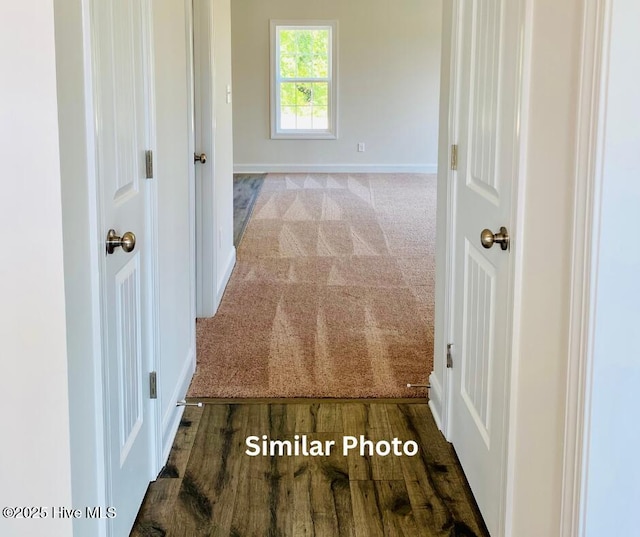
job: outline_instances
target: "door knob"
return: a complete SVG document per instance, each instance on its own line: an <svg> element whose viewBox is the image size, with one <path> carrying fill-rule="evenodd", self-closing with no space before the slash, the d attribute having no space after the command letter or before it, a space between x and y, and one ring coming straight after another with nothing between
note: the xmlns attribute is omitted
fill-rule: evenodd
<svg viewBox="0 0 640 537"><path fill-rule="evenodd" d="M205 164L207 160L207 155L204 153L200 153L202 154L194 154L194 163L200 162L201 164Z"/></svg>
<svg viewBox="0 0 640 537"><path fill-rule="evenodd" d="M490 249L494 243L500 244L502 250L508 250L510 240L507 229L505 227L501 227L498 233L494 234L490 229L484 229L481 233L481 243L484 248Z"/></svg>
<svg viewBox="0 0 640 537"><path fill-rule="evenodd" d="M117 247L122 247L123 250L128 253L134 250L136 242L136 238L133 232L125 232L121 237L117 235L115 229L110 229L108 232L106 242L106 248L107 254L113 254Z"/></svg>

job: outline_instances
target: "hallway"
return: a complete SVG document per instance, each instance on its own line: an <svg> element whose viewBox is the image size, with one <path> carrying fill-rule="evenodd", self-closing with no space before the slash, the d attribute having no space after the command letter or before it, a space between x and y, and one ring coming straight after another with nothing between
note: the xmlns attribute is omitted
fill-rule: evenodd
<svg viewBox="0 0 640 537"><path fill-rule="evenodd" d="M298 537L305 535L324 537L350 536L359 537L395 536L418 537L488 537L452 448L438 431L427 405L413 400L374 402L365 400L339 401L316 400L312 401L280 400L276 402L238 401L231 404L220 400L207 402L203 409L191 406L186 409L168 462L159 478L150 485L131 537L265 536ZM252 436L294 441L296 434L312 448L314 441L322 441L323 456L290 455L248 456L247 437ZM359 439L362 434L384 453L385 443L397 438L404 443L398 450L411 454L411 441L420 446L415 456L391 454L387 456L370 455L371 446L364 444L365 456L359 455L362 441L344 454L343 437L350 436ZM250 448L254 454L263 442L256 439L258 446ZM336 445L325 450L326 441Z"/></svg>

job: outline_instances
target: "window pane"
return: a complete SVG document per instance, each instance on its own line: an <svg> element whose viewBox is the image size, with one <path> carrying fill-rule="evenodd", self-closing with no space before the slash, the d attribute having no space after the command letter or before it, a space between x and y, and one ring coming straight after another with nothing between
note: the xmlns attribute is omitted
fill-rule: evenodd
<svg viewBox="0 0 640 537"><path fill-rule="evenodd" d="M296 129L296 106L282 106L280 113L280 124L282 129Z"/></svg>
<svg viewBox="0 0 640 537"><path fill-rule="evenodd" d="M315 106L328 106L328 83L312 83L312 101Z"/></svg>
<svg viewBox="0 0 640 537"><path fill-rule="evenodd" d="M328 57L314 56L313 61L313 76L316 78L328 78L329 70L329 64Z"/></svg>
<svg viewBox="0 0 640 537"><path fill-rule="evenodd" d="M308 83L296 83L296 101L297 105L301 106L312 105L312 96L313 92L312 88L312 84Z"/></svg>
<svg viewBox="0 0 640 537"><path fill-rule="evenodd" d="M280 88L280 97L282 105L295 105L296 103L297 94L296 83L281 83Z"/></svg>
<svg viewBox="0 0 640 537"><path fill-rule="evenodd" d="M280 74L281 78L293 78L297 76L297 57L294 55L282 55L280 58Z"/></svg>
<svg viewBox="0 0 640 537"><path fill-rule="evenodd" d="M311 106L298 106L297 109L297 129L305 129L309 130L312 129L312 110L313 110Z"/></svg>
<svg viewBox="0 0 640 537"><path fill-rule="evenodd" d="M329 30L325 29L323 30L315 30L311 31L312 35L313 45L313 54L317 56L323 56L328 57L329 51Z"/></svg>
<svg viewBox="0 0 640 537"><path fill-rule="evenodd" d="M296 37L297 51L299 55L308 56L313 56L313 30L296 30Z"/></svg>
<svg viewBox="0 0 640 537"><path fill-rule="evenodd" d="M283 105L280 109L280 125L283 130L294 130L298 129L311 130L328 130L329 123L328 112L328 107L324 106L287 106Z"/></svg>
<svg viewBox="0 0 640 537"><path fill-rule="evenodd" d="M328 107L324 106L313 107L313 111L312 128L315 130L319 129L324 130L328 130L329 126L328 115Z"/></svg>
<svg viewBox="0 0 640 537"><path fill-rule="evenodd" d="M280 54L288 55L293 56L296 54L296 30L288 30L282 29L279 31L280 45Z"/></svg>
<svg viewBox="0 0 640 537"><path fill-rule="evenodd" d="M297 77L302 78L309 78L314 77L313 66L313 57L308 55L299 55L297 59Z"/></svg>
<svg viewBox="0 0 640 537"><path fill-rule="evenodd" d="M328 78L329 64L329 42L330 34L329 30L311 30L279 29L280 46L279 50L280 58L280 76L284 78L294 77L303 78Z"/></svg>

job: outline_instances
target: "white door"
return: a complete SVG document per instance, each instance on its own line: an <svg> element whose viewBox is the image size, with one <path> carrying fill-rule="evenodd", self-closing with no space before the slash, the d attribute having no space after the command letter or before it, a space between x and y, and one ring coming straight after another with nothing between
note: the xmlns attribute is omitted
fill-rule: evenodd
<svg viewBox="0 0 640 537"><path fill-rule="evenodd" d="M453 173L455 206L453 229L453 304L451 412L448 432L492 536L501 536L504 513L504 493L507 386L509 368L510 294L513 257L511 244L505 249L496 242L489 250L481 244L481 233L485 228L497 234L502 226L509 232L513 231L512 207L517 165L517 129L522 20L522 0L457 0L454 14L455 72L454 97L455 107L454 134L457 145L457 172Z"/></svg>
<svg viewBox="0 0 640 537"><path fill-rule="evenodd" d="M113 250L110 254L105 251L101 267L103 301L104 387L107 502L117 509L117 516L109 521L110 534L114 536L128 535L152 475L152 420L148 388L149 384L151 332L149 283L150 267L148 221L151 184L145 178L145 150L149 148L150 118L147 94L147 52L148 34L145 26L149 20L148 5L144 0L111 0L91 2L94 92L96 113L96 145L101 218L105 244L108 230L112 228L117 236L126 239L125 231L135 234L135 248L129 252L125 251L126 244Z"/></svg>
<svg viewBox="0 0 640 537"><path fill-rule="evenodd" d="M154 117L155 131L153 182L157 193L157 246L154 250L157 265L156 276L157 332L156 346L157 384L157 410L162 448L159 458L161 466L171 447L181 414L175 403L184 397L195 366L195 244L193 106L192 60L192 31L191 0L154 0L152 4L154 49Z"/></svg>
<svg viewBox="0 0 640 537"><path fill-rule="evenodd" d="M212 38L213 34L213 2L209 0L193 0L193 15L194 105L195 153L200 154L205 153L208 159L205 164L197 163L195 171L196 223L196 313L198 317L209 317L215 314L217 307L217 267L219 248L217 220L213 202L216 198L216 186L214 174L214 140L216 125L214 110L214 86Z"/></svg>

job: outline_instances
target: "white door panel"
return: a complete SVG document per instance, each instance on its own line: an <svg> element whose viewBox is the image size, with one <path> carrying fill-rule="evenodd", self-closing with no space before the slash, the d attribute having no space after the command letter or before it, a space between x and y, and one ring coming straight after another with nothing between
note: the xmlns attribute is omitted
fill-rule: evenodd
<svg viewBox="0 0 640 537"><path fill-rule="evenodd" d="M145 26L148 16L147 3L142 0L109 0L91 2L93 72L96 118L96 142L103 241L111 227L120 236L129 230L136 235L135 249L129 253L118 247L111 255L105 252L101 266L102 288L104 301L103 323L105 397L105 437L107 456L107 500L117 511L117 516L108 522L110 535L128 534L151 477L152 420L149 415L147 382L150 358L150 334L149 287L150 261L148 243L147 222L149 199L148 185L145 176L145 151L149 146L149 111L147 95L146 33Z"/></svg>
<svg viewBox="0 0 640 537"><path fill-rule="evenodd" d="M479 250L465 238L463 308L461 350L461 382L460 391L468 412L487 447L490 448L491 388L491 377L489 373L493 370L492 358L494 351L495 312L496 268L488 262Z"/></svg>
<svg viewBox="0 0 640 537"><path fill-rule="evenodd" d="M120 465L124 464L137 439L143 430L144 416L141 383L143 359L142 352L141 302L140 291L141 280L140 257L137 253L133 253L130 260L115 274L115 319L117 366L111 368L117 375L115 382L116 390L111 390L111 397L117 392L117 402L119 429L119 457Z"/></svg>
<svg viewBox="0 0 640 537"><path fill-rule="evenodd" d="M488 250L481 245L480 234L485 227L495 233L503 226L512 231L512 193L515 182L517 126L521 17L521 0L459 0L456 4L455 23L456 48L455 129L458 150L457 170L453 175L455 204L452 247L454 259L453 290L453 350L452 391L449 436L455 448L491 534L495 536L501 535L503 514L506 423L506 383L509 361L507 342L510 322L509 307L512 262L510 250L502 250L498 243Z"/></svg>

